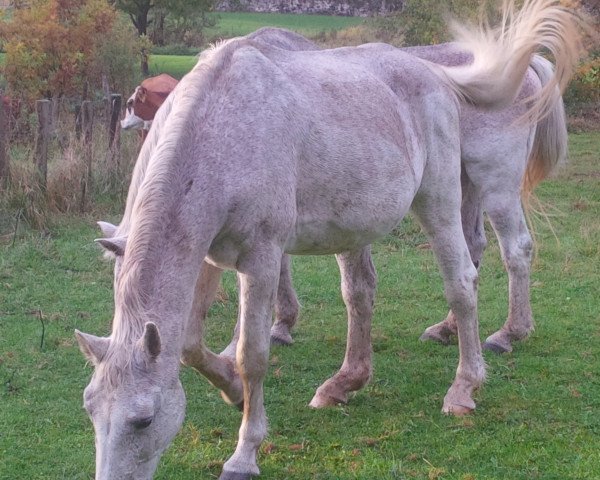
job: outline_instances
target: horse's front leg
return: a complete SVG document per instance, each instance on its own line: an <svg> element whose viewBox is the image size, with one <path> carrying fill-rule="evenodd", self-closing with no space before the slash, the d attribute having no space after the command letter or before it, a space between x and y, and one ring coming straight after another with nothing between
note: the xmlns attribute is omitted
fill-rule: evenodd
<svg viewBox="0 0 600 480"><path fill-rule="evenodd" d="M376 274L370 252L370 245L360 250L336 255L341 274L342 295L347 309L348 319L348 328L346 352L342 367L336 374L319 387L310 404L311 407L318 408L348 402L348 393L361 389L369 380L372 373L372 353L370 331L376 285Z"/></svg>
<svg viewBox="0 0 600 480"><path fill-rule="evenodd" d="M472 261L476 268L479 269L484 250L487 244L484 227L483 205L480 189L474 185L468 177L464 167L461 175L462 183L462 201L461 216L463 231ZM423 341L434 341L446 345L451 344L458 332L456 318L454 313L451 309L444 320L427 328L420 338Z"/></svg>
<svg viewBox="0 0 600 480"><path fill-rule="evenodd" d="M294 291L291 275L291 260L289 255L283 254L281 261L280 274L279 278L275 308L275 321L271 329L271 341L273 344L286 345L291 345L293 341L291 334L291 330L297 321L299 312L299 304L295 290ZM239 335L240 323L238 311L238 318L231 341L228 345L221 353L220 355L234 359ZM239 279L238 281L238 291L239 289Z"/></svg>
<svg viewBox="0 0 600 480"><path fill-rule="evenodd" d="M241 408L243 402L242 383L235 369L234 359L215 354L204 345L204 323L208 310L213 302L217 292L222 274L222 270L203 261L201 270L196 284L195 293L192 309L186 328L185 339L181 360L183 364L192 367L208 379L211 384L220 389L226 402L234 404Z"/></svg>
<svg viewBox="0 0 600 480"><path fill-rule="evenodd" d="M280 251L264 251L245 257L238 262L238 274L240 293L240 334L236 352L236 363L243 385L244 402L243 407L243 417L239 433L238 443L234 454L224 465L220 480L248 480L259 473L256 456L260 445L267 433L267 421L263 401L263 382L267 371L270 340L271 315L277 288L281 256Z"/></svg>

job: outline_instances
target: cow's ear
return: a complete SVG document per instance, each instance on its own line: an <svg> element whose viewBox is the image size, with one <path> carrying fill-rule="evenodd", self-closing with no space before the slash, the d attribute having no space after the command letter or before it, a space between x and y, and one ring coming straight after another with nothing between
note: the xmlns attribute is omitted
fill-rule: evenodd
<svg viewBox="0 0 600 480"><path fill-rule="evenodd" d="M145 87L141 86L140 85L138 92L138 98L142 103L146 101L146 97L147 91Z"/></svg>

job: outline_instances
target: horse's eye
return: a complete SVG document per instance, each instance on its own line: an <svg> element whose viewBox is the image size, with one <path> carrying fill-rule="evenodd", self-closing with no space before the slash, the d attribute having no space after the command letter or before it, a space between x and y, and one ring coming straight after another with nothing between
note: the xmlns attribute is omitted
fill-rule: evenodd
<svg viewBox="0 0 600 480"><path fill-rule="evenodd" d="M145 417L147 418L136 419L131 422L135 429L144 429L148 427L152 423L153 419L153 417Z"/></svg>

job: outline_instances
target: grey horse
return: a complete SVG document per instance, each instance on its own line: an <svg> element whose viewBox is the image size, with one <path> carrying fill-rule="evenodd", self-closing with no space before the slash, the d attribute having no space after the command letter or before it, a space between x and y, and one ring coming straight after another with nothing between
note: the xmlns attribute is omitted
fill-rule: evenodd
<svg viewBox="0 0 600 480"><path fill-rule="evenodd" d="M478 334L476 296L477 274L462 232L461 218L459 98L490 108L506 106L515 99L534 50L542 44L556 54L556 78L566 79L576 57L575 30L570 13L548 0L531 0L515 15L510 4L505 4L506 21L499 30L462 30L466 48L474 51L474 63L464 67L437 66L383 44L323 51L291 51L243 38L231 40L206 53L160 109L140 156L150 156L131 207L127 236L103 240L104 247L123 257L115 277L115 312L111 336L102 338L76 332L81 350L96 367L83 402L94 424L96 436L96 479L151 479L159 459L184 421L185 397L179 378L179 359L187 353L203 350L201 324L194 321L202 262L237 270L240 284L240 333L236 348L236 366L243 389L243 416L237 448L223 468L220 480L246 480L259 473L255 455L267 431L262 385L268 362L271 316L279 280L282 254L336 254L343 278L342 292L349 312L350 338L368 339L376 279L368 246L393 228L411 207L429 236L444 278L446 297L457 321L460 357L455 379L444 400L443 411L460 414L475 408L471 393L484 381L484 366ZM550 84L531 107L535 116L544 114L555 84ZM362 342L347 349L350 356L370 360L370 344Z"/></svg>

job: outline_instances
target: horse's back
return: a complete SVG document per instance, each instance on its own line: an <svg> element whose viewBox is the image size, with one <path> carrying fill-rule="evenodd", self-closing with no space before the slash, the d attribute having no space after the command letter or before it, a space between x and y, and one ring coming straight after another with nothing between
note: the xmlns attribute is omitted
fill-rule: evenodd
<svg viewBox="0 0 600 480"><path fill-rule="evenodd" d="M391 230L407 212L420 185L425 167L435 143L433 132L447 131L447 124L440 125L440 118L458 124L457 101L446 86L424 62L387 46L336 49L327 51L286 51L273 46L242 39L223 46L230 51L214 52L223 56L211 83L202 82L201 66L174 91L174 107L168 121L188 115L188 135L182 136L178 125L171 126L181 141L192 143L181 150L195 153L201 145L202 161L189 157L187 165L195 165L196 175L211 176L226 194L223 224L229 234L240 240L255 235L246 229L250 215L269 230L288 230L286 247L292 253L329 253L361 247ZM170 142L168 128L161 141Z"/></svg>

